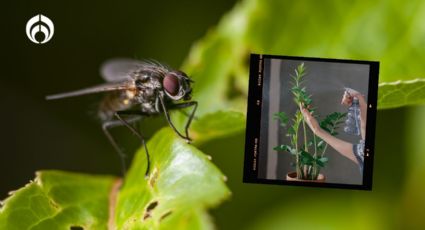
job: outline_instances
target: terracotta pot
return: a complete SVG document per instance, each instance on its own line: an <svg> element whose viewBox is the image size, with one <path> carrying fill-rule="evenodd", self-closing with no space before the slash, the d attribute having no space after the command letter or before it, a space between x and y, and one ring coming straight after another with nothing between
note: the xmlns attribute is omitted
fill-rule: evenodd
<svg viewBox="0 0 425 230"><path fill-rule="evenodd" d="M325 176L322 174L320 172L316 180L310 180L298 179L297 177L297 173L295 172L289 172L286 176L286 180L291 181L296 181L307 182L324 183L325 181Z"/></svg>

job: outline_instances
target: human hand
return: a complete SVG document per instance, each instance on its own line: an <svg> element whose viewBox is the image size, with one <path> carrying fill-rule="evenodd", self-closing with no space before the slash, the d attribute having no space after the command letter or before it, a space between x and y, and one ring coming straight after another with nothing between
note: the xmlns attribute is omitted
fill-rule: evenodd
<svg viewBox="0 0 425 230"><path fill-rule="evenodd" d="M349 88L345 88L344 94L341 101L341 104L349 106L351 106L354 97L359 98L364 96L359 92L353 89Z"/></svg>
<svg viewBox="0 0 425 230"><path fill-rule="evenodd" d="M314 118L310 112L302 105L300 105L300 110L304 118L304 119L312 131L313 133L317 135L321 130L320 126L316 118Z"/></svg>

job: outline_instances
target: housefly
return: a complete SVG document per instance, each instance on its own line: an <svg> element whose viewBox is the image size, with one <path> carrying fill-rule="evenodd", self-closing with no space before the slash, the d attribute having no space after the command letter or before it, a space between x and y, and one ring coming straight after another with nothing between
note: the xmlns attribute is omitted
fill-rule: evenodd
<svg viewBox="0 0 425 230"><path fill-rule="evenodd" d="M105 134L121 158L122 168L125 174L126 169L125 164L125 156L112 136L109 129L118 126L125 126L139 138L145 149L147 164L145 176L148 175L150 168L150 159L148 150L142 134L132 125L143 117L164 114L168 123L177 135L184 139L189 143L191 140L189 137L188 130L194 116L198 103L190 99L192 90L191 85L194 82L183 72L178 70L174 70L160 63L152 61L141 61L129 59L114 59L104 63L99 70L106 83L74 91L47 96L46 100L52 100L97 93L105 92L105 97L100 103L98 111L98 115L102 123L102 127ZM170 110L184 109L183 108L193 107L185 126L185 133L184 135L178 131L172 122L169 113Z"/></svg>

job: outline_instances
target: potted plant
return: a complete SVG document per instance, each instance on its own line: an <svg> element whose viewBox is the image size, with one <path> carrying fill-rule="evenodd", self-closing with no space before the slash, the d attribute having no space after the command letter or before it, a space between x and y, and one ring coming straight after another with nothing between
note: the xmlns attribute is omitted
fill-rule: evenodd
<svg viewBox="0 0 425 230"><path fill-rule="evenodd" d="M287 152L293 155L295 160L294 164L295 168L295 172L289 172L286 176L286 180L310 181L321 182L325 182L325 176L319 172L325 166L329 159L325 155L328 144L308 129L300 108L304 106L314 117L318 118L315 108L312 107L312 102L311 95L307 94L306 88L303 84L306 73L306 68L302 62L295 70L295 75L291 75L291 79L292 88L290 89L297 108L290 122L287 113L279 112L274 114L274 119L279 120L279 125L287 130L286 135L289 139L289 144L282 144L274 147L274 150ZM334 136L339 133L335 132L344 119L347 113L333 112L320 121L320 127Z"/></svg>

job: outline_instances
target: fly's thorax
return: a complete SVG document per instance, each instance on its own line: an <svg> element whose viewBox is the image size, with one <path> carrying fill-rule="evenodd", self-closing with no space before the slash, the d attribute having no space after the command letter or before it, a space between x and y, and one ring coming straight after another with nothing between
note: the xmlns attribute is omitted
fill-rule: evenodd
<svg viewBox="0 0 425 230"><path fill-rule="evenodd" d="M161 80L159 76L158 76L141 75L134 80L135 89L136 92L135 99L140 103L150 102L155 101L157 94L158 90L161 89Z"/></svg>
<svg viewBox="0 0 425 230"><path fill-rule="evenodd" d="M134 85L136 93L132 99L133 105L140 105L140 110L145 113L154 114L159 113L155 105L158 97L158 93L162 87L161 84L161 76L156 74L145 74L143 75L138 75L134 77Z"/></svg>
<svg viewBox="0 0 425 230"><path fill-rule="evenodd" d="M140 105L140 110L144 113L152 115L160 113L158 112L160 111L156 108L155 103L149 102L145 102L141 104Z"/></svg>

